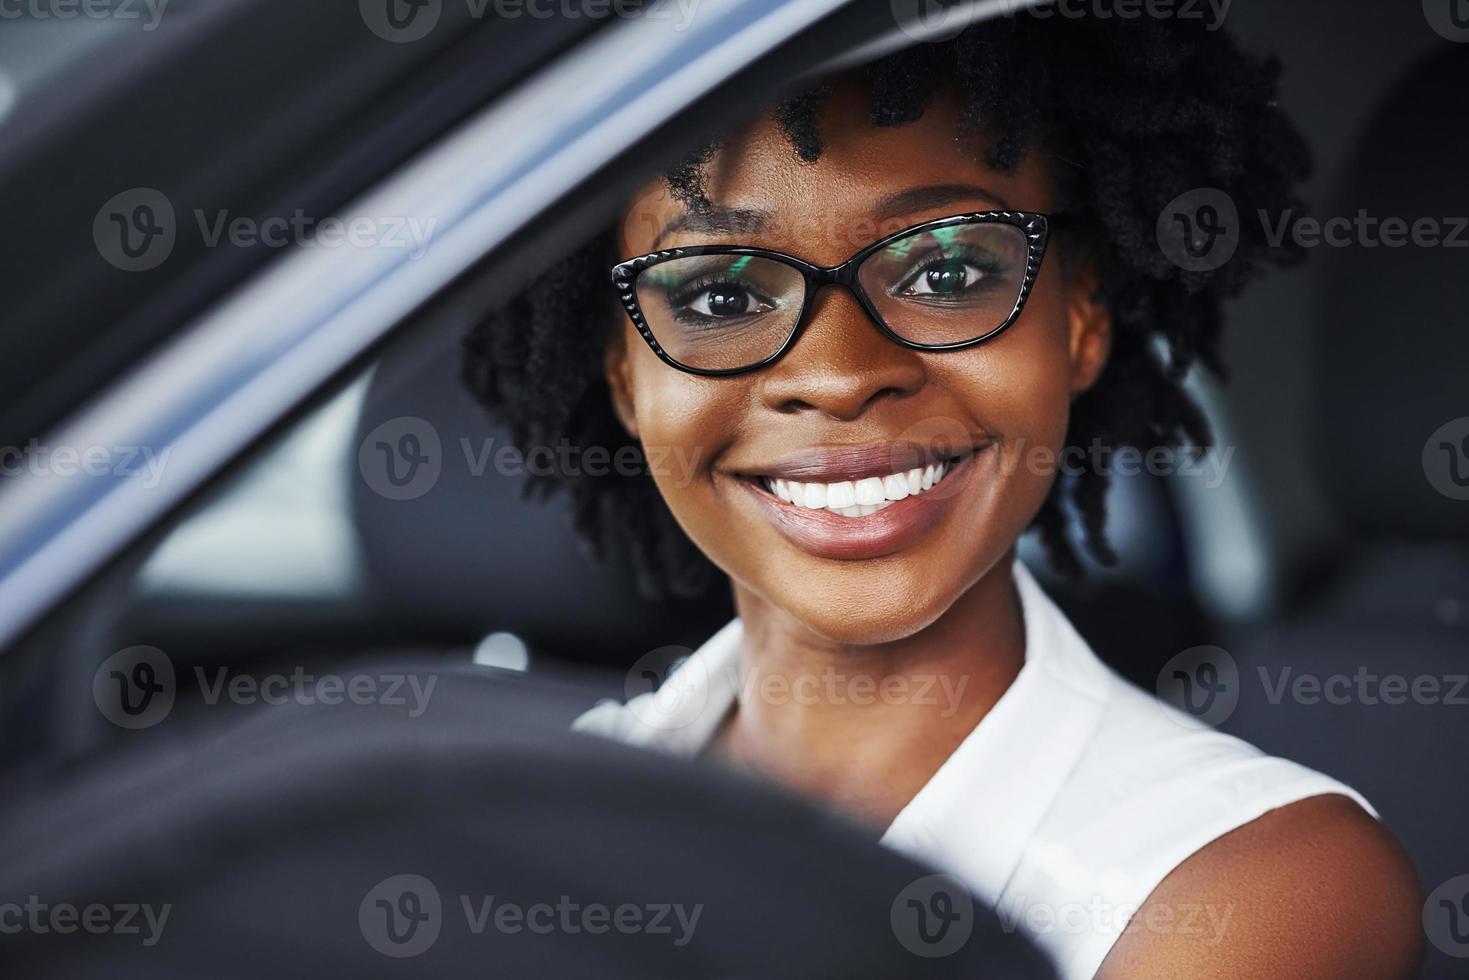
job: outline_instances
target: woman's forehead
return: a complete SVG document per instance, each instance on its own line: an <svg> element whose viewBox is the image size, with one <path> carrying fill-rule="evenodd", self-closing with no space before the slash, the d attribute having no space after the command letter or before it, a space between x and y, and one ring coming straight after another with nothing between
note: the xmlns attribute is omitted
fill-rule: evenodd
<svg viewBox="0 0 1469 980"><path fill-rule="evenodd" d="M894 128L873 125L866 93L859 85L836 86L817 118L823 151L815 162L802 161L772 113L767 112L723 139L701 170L701 186L711 206L705 213L694 213L672 194L664 179L649 182L632 201L623 224L623 248L629 257L671 245L742 238L776 248L806 243L815 238L849 239L842 231L887 224L897 227L930 217L970 210L1050 210L1052 199L1049 172L1042 153L1028 152L1013 173L998 171L984 163L989 140L983 130L965 125L958 97L944 92L917 121Z"/></svg>

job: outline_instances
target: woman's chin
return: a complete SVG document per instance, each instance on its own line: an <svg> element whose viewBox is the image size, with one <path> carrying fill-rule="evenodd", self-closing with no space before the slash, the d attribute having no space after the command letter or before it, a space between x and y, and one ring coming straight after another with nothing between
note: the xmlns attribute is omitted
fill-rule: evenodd
<svg viewBox="0 0 1469 980"><path fill-rule="evenodd" d="M857 648L906 640L938 622L980 582L999 572L1007 580L1010 549L1001 546L1005 536L981 534L977 539L954 543L946 554L931 556L898 556L862 563L818 563L799 561L761 569L760 580L736 589L751 594L759 605L775 608L821 641Z"/></svg>
<svg viewBox="0 0 1469 980"><path fill-rule="evenodd" d="M830 643L854 647L871 646L899 641L915 635L934 623L949 609L960 593L956 588L953 594L939 598L937 592L926 593L923 601L914 601L912 594L897 593L875 602L870 596L848 595L836 602L813 595L801 596L785 602L786 612L817 636Z"/></svg>

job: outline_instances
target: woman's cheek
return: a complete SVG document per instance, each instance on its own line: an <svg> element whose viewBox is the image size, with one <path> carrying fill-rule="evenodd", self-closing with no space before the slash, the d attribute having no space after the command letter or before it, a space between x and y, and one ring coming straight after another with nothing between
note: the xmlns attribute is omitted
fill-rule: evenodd
<svg viewBox="0 0 1469 980"><path fill-rule="evenodd" d="M726 421L733 417L734 389L740 385L732 379L708 379L677 372L660 363L655 366L660 373L636 378L634 399L639 423L639 436L652 475L664 499L686 531L701 545L708 543L707 528L717 522L721 505L714 493L711 468L718 453L729 443Z"/></svg>
<svg viewBox="0 0 1469 980"><path fill-rule="evenodd" d="M633 366L632 393L641 441L647 450L658 449L669 452L680 449L688 455L697 452L700 462L707 465L710 445L715 438L720 401L727 395L719 388L720 379L704 378L675 370L664 364L646 346Z"/></svg>
<svg viewBox="0 0 1469 980"><path fill-rule="evenodd" d="M1038 510L1054 479L1056 464L1065 441L1070 409L1070 377L1066 350L1043 337L1024 338L1028 342L1006 343L1024 324L1019 324L990 344L975 349L962 365L954 365L958 375L949 384L962 391L960 398L988 433L998 441L1002 478L1008 487L1006 495L1020 510Z"/></svg>

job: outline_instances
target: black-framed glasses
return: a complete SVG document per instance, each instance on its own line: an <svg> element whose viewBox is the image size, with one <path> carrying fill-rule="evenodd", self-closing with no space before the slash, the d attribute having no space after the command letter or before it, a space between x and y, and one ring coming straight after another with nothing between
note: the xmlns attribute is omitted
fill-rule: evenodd
<svg viewBox="0 0 1469 980"><path fill-rule="evenodd" d="M1053 216L1033 212L985 211L925 221L868 244L842 264L824 269L778 251L752 247L712 245L668 249L636 257L612 267L612 281L631 320L655 353L670 366L697 375L728 376L755 370L776 361L795 344L806 325L815 295L824 285L841 285L852 293L880 331L900 346L920 350L952 350L970 347L997 336L1018 319L1041 267Z"/></svg>

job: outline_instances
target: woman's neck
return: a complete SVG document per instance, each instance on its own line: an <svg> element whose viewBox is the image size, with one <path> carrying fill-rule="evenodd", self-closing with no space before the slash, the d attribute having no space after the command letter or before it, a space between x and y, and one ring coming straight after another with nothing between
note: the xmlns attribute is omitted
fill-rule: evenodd
<svg viewBox="0 0 1469 980"><path fill-rule="evenodd" d="M743 624L742 673L739 702L715 738L712 749L717 754L831 804L884 829L939 768L1011 684L1024 662L1025 638L1021 610L1007 554L932 624L898 641L858 646L834 643L811 632L783 611L736 585L734 598Z"/></svg>

